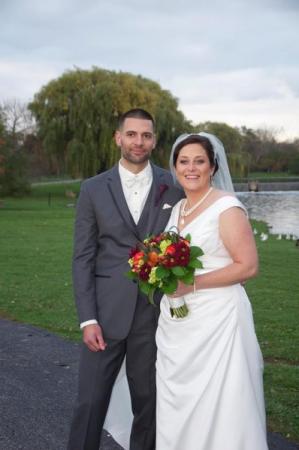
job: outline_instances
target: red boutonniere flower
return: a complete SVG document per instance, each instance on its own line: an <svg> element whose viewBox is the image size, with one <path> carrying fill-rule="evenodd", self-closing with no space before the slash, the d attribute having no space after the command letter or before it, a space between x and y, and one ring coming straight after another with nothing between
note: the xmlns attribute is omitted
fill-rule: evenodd
<svg viewBox="0 0 299 450"><path fill-rule="evenodd" d="M157 195L155 201L155 206L157 206L166 190L170 187L166 184L161 184L160 186L159 184Z"/></svg>

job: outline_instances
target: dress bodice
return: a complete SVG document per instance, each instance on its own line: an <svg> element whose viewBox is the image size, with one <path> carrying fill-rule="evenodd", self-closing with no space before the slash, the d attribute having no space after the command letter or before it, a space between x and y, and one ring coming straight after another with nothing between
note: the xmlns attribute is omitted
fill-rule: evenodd
<svg viewBox="0 0 299 450"><path fill-rule="evenodd" d="M191 235L191 244L198 246L203 250L204 254L200 257L204 270L214 270L218 268L223 267L231 263L232 261L230 256L222 241L219 230L219 218L222 212L233 207L238 207L242 209L246 212L245 208L241 202L235 197L230 195L226 195L217 200L196 217L187 225L183 229L180 233L182 236ZM179 215L181 200L174 207L166 229L167 231L172 227L178 227Z"/></svg>

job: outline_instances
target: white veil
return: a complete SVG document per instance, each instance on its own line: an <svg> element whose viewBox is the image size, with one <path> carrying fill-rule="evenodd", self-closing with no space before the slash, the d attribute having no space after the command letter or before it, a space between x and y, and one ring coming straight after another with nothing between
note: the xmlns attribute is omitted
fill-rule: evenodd
<svg viewBox="0 0 299 450"><path fill-rule="evenodd" d="M213 148L214 152L214 159L218 164L218 168L217 172L213 175L212 180L212 185L217 188L229 192L234 192L234 190L230 173L224 148L222 142L214 135L209 133L203 132L198 133L183 134L178 137L174 143L171 151L169 164L170 168L175 184L179 186L175 173L175 168L173 162L173 158L174 152L177 146L188 138L201 136L207 138L210 142Z"/></svg>

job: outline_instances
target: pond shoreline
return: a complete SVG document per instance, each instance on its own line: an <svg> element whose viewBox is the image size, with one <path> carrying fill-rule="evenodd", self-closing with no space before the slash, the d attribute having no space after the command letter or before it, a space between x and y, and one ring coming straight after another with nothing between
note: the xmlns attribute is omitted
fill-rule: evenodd
<svg viewBox="0 0 299 450"><path fill-rule="evenodd" d="M283 182L272 182L260 181L254 182L253 180L248 182L238 183L233 183L236 192L248 192L252 191L252 188L255 187L253 183L256 183L257 191L258 192L281 191L299 191L299 181L287 182L289 181Z"/></svg>
<svg viewBox="0 0 299 450"><path fill-rule="evenodd" d="M299 225L298 221L299 215L299 191L275 191L264 191L254 192L242 191L236 192L236 195L245 206L251 219L261 220L267 223L271 234L286 235L299 239Z"/></svg>

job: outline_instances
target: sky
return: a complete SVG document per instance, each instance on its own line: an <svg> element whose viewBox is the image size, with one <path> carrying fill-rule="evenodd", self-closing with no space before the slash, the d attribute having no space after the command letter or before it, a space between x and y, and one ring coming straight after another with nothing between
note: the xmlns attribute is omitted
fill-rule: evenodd
<svg viewBox="0 0 299 450"><path fill-rule="evenodd" d="M279 140L299 138L299 0L152 0L148 2L139 0L0 0L0 100L16 99L27 102L48 82L75 68L90 69L95 66L105 69L139 74L158 82L162 88L170 91L179 100L179 109L195 124L207 121L224 122L232 126L245 126L249 128L265 128L273 132Z"/></svg>

